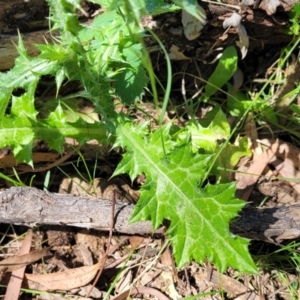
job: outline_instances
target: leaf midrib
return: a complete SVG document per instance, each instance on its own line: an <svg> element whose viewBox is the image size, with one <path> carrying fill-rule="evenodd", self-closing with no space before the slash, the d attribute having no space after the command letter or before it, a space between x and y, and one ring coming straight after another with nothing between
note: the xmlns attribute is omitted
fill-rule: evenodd
<svg viewBox="0 0 300 300"><path fill-rule="evenodd" d="M134 138L133 140L133 135L127 134L131 131L126 131L124 127L122 127L122 134L127 137L128 141L133 145L133 149L138 152L145 158L147 158L147 163L151 165L160 175L163 175L163 177L167 177L168 181L172 183L171 186L173 186L175 191L176 190L178 195L182 195L182 198L185 199L185 203L190 203L198 213L200 219L204 220L204 221L208 228L210 228L212 233L219 237L219 240L222 240L224 245L226 245L231 249L233 253L239 254L231 245L231 244L227 242L227 239L219 233L208 219L203 216L199 210L191 200L183 193L181 189L179 189L177 185L167 176L165 174L158 166L151 157L147 153L139 144ZM244 258L239 255L242 259ZM216 204L219 205L219 203ZM154 225L157 226L157 224Z"/></svg>

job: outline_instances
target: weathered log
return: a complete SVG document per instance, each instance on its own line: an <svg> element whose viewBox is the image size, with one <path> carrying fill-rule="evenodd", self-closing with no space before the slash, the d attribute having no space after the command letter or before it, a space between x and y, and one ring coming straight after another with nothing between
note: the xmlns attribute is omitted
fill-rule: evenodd
<svg viewBox="0 0 300 300"><path fill-rule="evenodd" d="M35 188L25 187L13 187L0 193L0 222L4 223L8 223L33 227L38 224L49 225L66 225L84 228L106 231L110 229L111 224L112 202L107 199L102 199L90 197L75 196L66 194L59 194L46 192ZM117 232L129 234L151 234L153 231L150 222L141 222L133 224L127 224L134 207L127 203L116 201L115 210L115 221L114 228ZM163 233L162 229L157 233Z"/></svg>
<svg viewBox="0 0 300 300"><path fill-rule="evenodd" d="M18 44L18 29L21 34L25 46L30 56L35 56L40 52L33 44L43 44L47 41L51 41L50 35L47 29L49 22L47 18L49 14L49 10L46 1L42 0L34 0L28 1L16 0L8 1L0 0L0 70L7 70L13 67L15 58L19 56L15 46Z"/></svg>
<svg viewBox="0 0 300 300"><path fill-rule="evenodd" d="M0 193L0 222L5 223L9 223L33 227L38 224L49 225L65 225L107 231L110 229L110 224L112 209L112 201L105 199L51 193L28 187L14 187ZM256 208L246 207L241 211L240 216L231 225L231 232L248 238L272 242L280 242L280 240L296 238L300 236L300 204L289 205L276 208ZM115 208L115 219L114 230L121 233L147 235L154 233L150 222L140 222L129 225L129 220L134 208L134 205L118 201L116 201ZM159 234L164 232L163 227L155 232Z"/></svg>
<svg viewBox="0 0 300 300"><path fill-rule="evenodd" d="M6 70L11 69L14 65L15 60L18 56L18 52L16 46L18 43L18 39L19 39L18 35L10 34L0 34L0 70ZM25 47L29 56L34 56L38 55L40 51L35 46L35 44L45 44L46 41L51 41L50 33L45 30L43 31L34 32L23 34L21 34L22 39Z"/></svg>

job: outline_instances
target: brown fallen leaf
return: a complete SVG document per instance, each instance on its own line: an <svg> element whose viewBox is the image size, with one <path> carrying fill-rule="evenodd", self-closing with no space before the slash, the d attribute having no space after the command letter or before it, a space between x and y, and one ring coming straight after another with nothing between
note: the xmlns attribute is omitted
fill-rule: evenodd
<svg viewBox="0 0 300 300"><path fill-rule="evenodd" d="M280 176L287 179L287 180L297 193L300 194L300 183L298 182L300 177L300 149L297 147L287 142L279 141L279 146L276 152L274 157L270 160L270 164L274 167ZM270 146L275 141L270 139L264 139L260 141L263 145ZM295 181L290 179L298 179Z"/></svg>
<svg viewBox="0 0 300 300"><path fill-rule="evenodd" d="M278 173L281 177L286 178L289 183L298 194L300 194L300 186L299 181L300 175L300 171L299 171L292 165L288 162L287 161L283 161L279 158L276 157L276 159L274 159L270 162L274 167ZM290 179L296 179L298 182L293 181Z"/></svg>
<svg viewBox="0 0 300 300"><path fill-rule="evenodd" d="M161 260L162 265L167 266L172 266L174 274L178 275L177 274L177 269L176 269L173 257L171 250L171 247L169 243L168 245L162 253L160 257L160 262ZM163 238L161 241L161 246L163 246L165 242L165 241Z"/></svg>
<svg viewBox="0 0 300 300"><path fill-rule="evenodd" d="M248 169L246 173L241 173L237 182L236 189L236 196L241 199L247 201L253 189L255 184L267 165L273 157L277 150L279 145L279 141L277 139L268 149L264 151L260 154L256 151L254 151L253 159L251 165Z"/></svg>
<svg viewBox="0 0 300 300"><path fill-rule="evenodd" d="M131 249L135 249L142 244L145 238L140 236L131 236L129 239L131 247Z"/></svg>
<svg viewBox="0 0 300 300"><path fill-rule="evenodd" d="M26 266L21 267L23 268L19 268L12 273L7 288L4 300L18 300L19 298L20 291L24 276ZM19 252L21 255L29 252L31 247L32 237L32 229L29 229L23 241L21 248Z"/></svg>
<svg viewBox="0 0 300 300"><path fill-rule="evenodd" d="M179 47L174 45L172 45L170 49L169 58L172 60L190 60L192 59L188 57L183 54L183 52L179 51Z"/></svg>
<svg viewBox="0 0 300 300"><path fill-rule="evenodd" d="M43 257L52 255L52 254L49 250L49 248L43 248L45 249L41 249L30 252L30 253L18 256L10 257L1 261L0 264L0 271L12 272L13 271L21 268L34 262L35 262Z"/></svg>
<svg viewBox="0 0 300 300"><path fill-rule="evenodd" d="M275 154L279 158L283 161L285 161L292 165L297 169L300 170L300 149L292 144L290 143L279 140L279 146ZM258 141L263 145L270 147L275 141L274 139L263 139Z"/></svg>
<svg viewBox="0 0 300 300"><path fill-rule="evenodd" d="M27 282L27 288L34 289L42 291L47 291L62 290L67 291L76 288L81 287L86 285L96 276L97 272L101 266L102 262L101 259L98 263L91 266L86 266L67 270L67 271L55 273L45 274L25 274L25 278Z"/></svg>
<svg viewBox="0 0 300 300"><path fill-rule="evenodd" d="M209 268L207 268L207 279L215 285L224 290L228 293L236 297L235 298L235 299L244 300L258 300L259 296L253 291L246 287L245 285L238 281L226 275L221 274L218 272Z"/></svg>

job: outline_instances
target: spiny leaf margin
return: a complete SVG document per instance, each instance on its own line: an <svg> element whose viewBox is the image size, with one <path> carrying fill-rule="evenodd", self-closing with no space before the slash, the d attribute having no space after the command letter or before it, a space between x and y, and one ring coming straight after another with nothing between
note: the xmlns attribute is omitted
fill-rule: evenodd
<svg viewBox="0 0 300 300"><path fill-rule="evenodd" d="M118 125L116 146L121 146L127 150L113 175L128 173L133 181L139 174L145 173L147 180L140 190L140 199L131 218L131 222L146 220L151 220L155 230L166 220L170 220L170 225L167 232L173 245L175 258L178 266L182 267L192 259L202 263L207 258L223 272L230 266L244 272L256 273L256 268L248 251L248 240L232 235L229 230L229 221L236 216L245 203L235 197L235 188L233 184L208 185L204 188L198 188L199 181L204 177L212 155L202 154L194 154L190 144L177 146L170 135L170 125L161 128L150 134L145 134L145 126L135 127L129 124ZM164 140L164 147L161 146Z"/></svg>

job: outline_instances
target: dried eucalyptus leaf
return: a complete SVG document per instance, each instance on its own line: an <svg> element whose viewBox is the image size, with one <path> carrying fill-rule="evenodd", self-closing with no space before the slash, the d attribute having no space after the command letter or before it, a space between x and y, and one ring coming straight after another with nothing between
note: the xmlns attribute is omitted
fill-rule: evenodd
<svg viewBox="0 0 300 300"><path fill-rule="evenodd" d="M236 27L240 25L242 18L238 13L234 12L233 12L231 16L228 18L224 20L223 24L223 28L226 28L231 26Z"/></svg>
<svg viewBox="0 0 300 300"><path fill-rule="evenodd" d="M259 8L265 10L268 15L271 15L275 13L278 6L282 5L281 4L279 0L263 0L260 5Z"/></svg>
<svg viewBox="0 0 300 300"><path fill-rule="evenodd" d="M169 58L172 60L191 60L191 58L190 58L186 56L185 56L183 52L179 51L179 47L175 45L172 45L170 49Z"/></svg>
<svg viewBox="0 0 300 300"><path fill-rule="evenodd" d="M242 55L242 60L246 55L248 50L249 44L249 38L246 31L245 27L241 24L237 27L237 32L239 36L239 41L236 42L237 46L240 48Z"/></svg>
<svg viewBox="0 0 300 300"><path fill-rule="evenodd" d="M241 23L242 18L238 13L234 12L230 17L224 20L223 24L223 28L226 28L231 26L236 28L237 29L237 33L239 36L239 41L236 42L237 46L240 48L242 55L242 59L246 56L249 45L249 38L248 36L245 28Z"/></svg>
<svg viewBox="0 0 300 300"><path fill-rule="evenodd" d="M205 25L206 23L206 15L205 11L202 7L197 4L197 9L199 10L197 18L185 10L182 10L182 22L184 30L184 34L187 39L189 40L193 40L199 37L200 36L200 32ZM198 17L201 16L201 18Z"/></svg>

